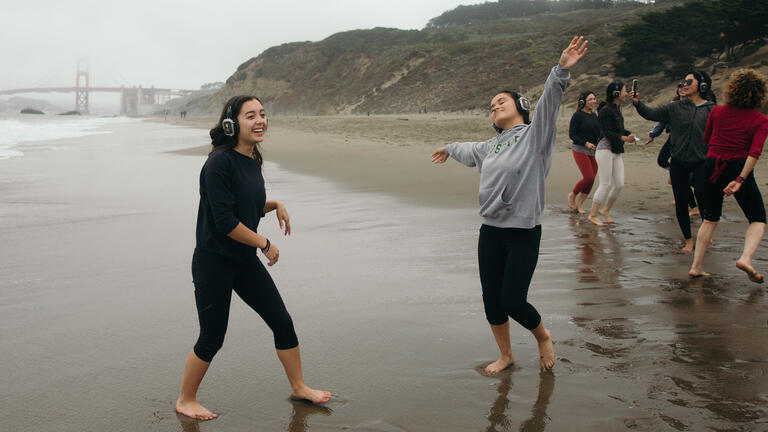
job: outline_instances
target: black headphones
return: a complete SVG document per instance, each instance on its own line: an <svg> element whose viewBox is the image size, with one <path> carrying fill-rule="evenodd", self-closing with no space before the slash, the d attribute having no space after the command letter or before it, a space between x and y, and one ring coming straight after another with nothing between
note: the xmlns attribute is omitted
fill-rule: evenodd
<svg viewBox="0 0 768 432"><path fill-rule="evenodd" d="M619 81L614 81L609 84L606 89L606 99L610 102L617 98L621 95L621 91L624 86L623 82Z"/></svg>
<svg viewBox="0 0 768 432"><path fill-rule="evenodd" d="M593 93L594 92L588 91L584 91L579 95L578 104L578 108L580 109L584 108L586 104L586 100L589 95Z"/></svg>
<svg viewBox="0 0 768 432"><path fill-rule="evenodd" d="M236 136L239 132L239 125L237 121L236 115L233 116L233 105L236 105L240 98L241 97L236 97L227 105L225 117L222 121L221 125L225 135L231 137Z"/></svg>
<svg viewBox="0 0 768 432"><path fill-rule="evenodd" d="M707 74L703 71L698 70L690 72L696 79L698 82L698 92L702 97L709 91L711 80Z"/></svg>
<svg viewBox="0 0 768 432"><path fill-rule="evenodd" d="M531 105L529 100L525 97L519 93L515 91L505 91L500 92L511 94L515 103L516 108L518 112L523 118L524 124L530 124L530 115ZM503 129L494 124L493 123L493 127L496 132L500 134L504 131Z"/></svg>

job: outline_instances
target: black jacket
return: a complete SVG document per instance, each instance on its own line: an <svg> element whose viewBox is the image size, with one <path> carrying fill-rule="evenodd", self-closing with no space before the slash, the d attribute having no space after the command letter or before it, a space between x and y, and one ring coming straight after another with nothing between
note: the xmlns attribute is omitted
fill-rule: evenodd
<svg viewBox="0 0 768 432"><path fill-rule="evenodd" d="M624 119L619 106L609 101L599 112L599 118L602 129L603 136L610 142L612 152L617 154L624 153L624 141L620 138L631 133L624 128Z"/></svg>

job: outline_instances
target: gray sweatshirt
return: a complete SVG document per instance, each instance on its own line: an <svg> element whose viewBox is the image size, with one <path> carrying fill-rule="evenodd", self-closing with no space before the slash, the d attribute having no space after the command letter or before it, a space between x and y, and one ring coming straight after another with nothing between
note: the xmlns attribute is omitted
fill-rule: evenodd
<svg viewBox="0 0 768 432"><path fill-rule="evenodd" d="M541 216L545 202L545 179L551 166L556 134L556 121L563 94L570 75L569 71L557 65L551 71L547 79L543 93L535 107L531 125L518 125L485 142L469 142L448 144L445 149L449 155L464 165L477 167L481 174L479 193L480 214L483 219L483 224L499 227L525 228L529 229L541 224Z"/></svg>

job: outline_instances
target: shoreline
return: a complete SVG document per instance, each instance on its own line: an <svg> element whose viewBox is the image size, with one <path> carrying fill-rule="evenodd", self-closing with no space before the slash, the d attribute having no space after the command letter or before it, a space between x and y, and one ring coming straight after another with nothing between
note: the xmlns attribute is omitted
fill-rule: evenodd
<svg viewBox="0 0 768 432"><path fill-rule="evenodd" d="M264 158L292 171L329 180L352 192L382 193L422 205L452 208L476 208L479 174L475 168L466 167L454 161L439 165L431 164L430 157L432 151L455 136L465 141L487 139L493 136L486 117L477 116L412 114L381 116L349 116L271 117L267 138L262 146ZM642 213L674 215L674 210L669 204L674 198L667 182L668 172L657 165L655 156L667 137L662 136L648 144L627 145L627 152L623 156L626 172L625 184L613 213L619 217ZM546 183L546 204L552 209L569 213L566 196L581 177L573 158L567 133L571 112L567 111L558 116L558 136L552 164ZM154 118L149 121L207 130L216 120L212 117L194 117L187 120ZM628 125L642 137L654 124L642 119L633 110L625 114ZM180 149L176 154L202 156L210 151L209 145ZM758 181L768 175L767 167L759 162L755 170ZM591 205L591 196L597 188L597 179L584 205L586 211ZM726 212L739 211L734 202ZM397 132L392 134L382 133L397 127Z"/></svg>

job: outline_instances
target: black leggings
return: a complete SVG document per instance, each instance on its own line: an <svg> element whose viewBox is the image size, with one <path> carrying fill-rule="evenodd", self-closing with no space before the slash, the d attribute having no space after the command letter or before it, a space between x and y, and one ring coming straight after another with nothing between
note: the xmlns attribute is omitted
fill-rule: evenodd
<svg viewBox="0 0 768 432"><path fill-rule="evenodd" d="M717 180L714 184L708 181L715 170L715 159L708 158L705 162L703 192L704 200L702 204L703 210L702 214L705 221L718 222L721 215L724 196L724 188L740 174L745 164L745 160L729 161ZM766 212L762 197L753 173L749 173L739 190L733 194L744 214L750 223L757 222L766 223Z"/></svg>
<svg viewBox="0 0 768 432"><path fill-rule="evenodd" d="M500 228L487 225L481 225L478 246L479 267L484 306L487 320L492 325L500 325L506 323L509 316L527 329L534 330L541 322L541 317L537 311L527 300L528 289L538 260L541 231L540 225L531 229L509 228Z"/></svg>
<svg viewBox="0 0 768 432"><path fill-rule="evenodd" d="M678 163L673 159L670 166L670 178L675 200L676 217L681 230L685 239L692 238L691 234L690 219L688 207L691 200L690 195L690 191L691 177L693 177L695 198L700 204L702 201L702 193L700 190L700 183L704 176L704 162L690 166Z"/></svg>
<svg viewBox="0 0 768 432"><path fill-rule="evenodd" d="M264 266L257 257L243 263L223 256L195 248L192 263L192 271L196 302L200 326L200 334L194 349L195 354L203 361L210 362L223 344L227 328L230 305L233 289L240 298L259 314L273 332L275 348L283 350L297 347L298 343L291 318L272 279Z"/></svg>

